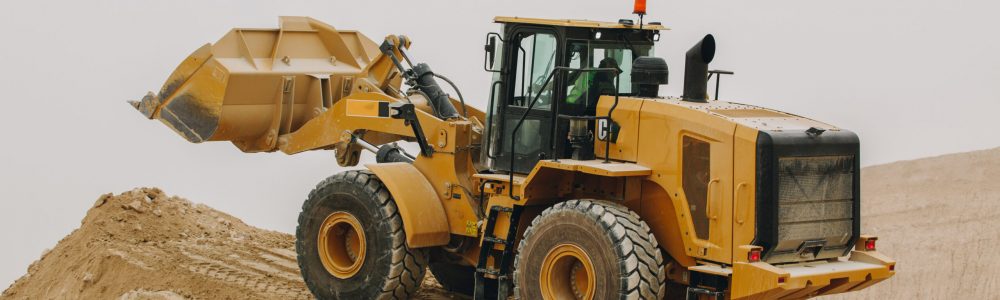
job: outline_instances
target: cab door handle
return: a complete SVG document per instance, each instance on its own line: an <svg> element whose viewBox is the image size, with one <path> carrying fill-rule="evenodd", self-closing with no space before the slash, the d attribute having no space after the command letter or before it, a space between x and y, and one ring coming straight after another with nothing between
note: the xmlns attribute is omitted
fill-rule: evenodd
<svg viewBox="0 0 1000 300"><path fill-rule="evenodd" d="M736 219L736 223L742 225L745 221L745 211L741 210L743 201L742 197L743 193L740 192L747 187L747 183L741 183L737 186L734 198L734 202Z"/></svg>
<svg viewBox="0 0 1000 300"><path fill-rule="evenodd" d="M717 218L714 211L713 206L714 208L716 203L715 198L716 194L713 187L721 180L717 179L712 179L708 184L707 190L708 190L707 194L706 209L706 215L709 219L716 220Z"/></svg>

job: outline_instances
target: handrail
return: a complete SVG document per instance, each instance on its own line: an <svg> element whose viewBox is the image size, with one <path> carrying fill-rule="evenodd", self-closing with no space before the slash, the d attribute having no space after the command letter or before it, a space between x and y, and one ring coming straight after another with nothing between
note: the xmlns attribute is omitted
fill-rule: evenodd
<svg viewBox="0 0 1000 300"><path fill-rule="evenodd" d="M509 162L509 182L510 186L509 193L509 197L515 200L520 200L520 197L513 194L514 186L514 157L516 154L516 149L515 145L517 134L527 115L536 103L542 92L556 74L562 72L570 71L593 72L612 72L615 76L615 100L606 117L610 121L606 124L609 139L606 143L605 163L610 162L609 158L611 127L611 115L619 101L619 91L620 76L616 76L621 72L616 68L574 68L558 66L551 71L549 75L541 86L541 90L533 97L525 111L522 114L511 133L511 152ZM553 118L552 122L553 130L553 138L555 137L557 118ZM555 107L554 113L558 115L558 102L554 101ZM554 141L550 141L553 150L555 146Z"/></svg>
<svg viewBox="0 0 1000 300"><path fill-rule="evenodd" d="M541 86L541 90L534 96L511 133L511 152L509 160L509 182L510 186L509 193L509 197L515 200L520 200L520 197L513 194L514 186L514 157L516 154L516 148L515 143L516 135L527 115L534 106L542 92L557 72L562 67L556 67L549 75Z"/></svg>

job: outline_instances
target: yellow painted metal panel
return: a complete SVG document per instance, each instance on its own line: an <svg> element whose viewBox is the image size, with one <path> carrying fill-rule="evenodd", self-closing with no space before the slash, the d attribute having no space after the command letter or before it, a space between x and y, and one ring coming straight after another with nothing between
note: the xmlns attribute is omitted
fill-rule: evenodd
<svg viewBox="0 0 1000 300"><path fill-rule="evenodd" d="M612 120L620 126L616 139L611 143L610 148L606 149L606 142L601 138L609 135L603 133L604 129L600 126L605 122L596 122L594 145L596 156L600 158L604 158L606 150L608 150L610 158L616 160L630 161L635 162L641 145L639 140L642 133L639 126L640 120L639 114L643 104L648 101L640 99L624 97L619 97L619 103L611 113ZM599 101L596 112L598 116L606 116L614 102L614 96L602 96Z"/></svg>
<svg viewBox="0 0 1000 300"><path fill-rule="evenodd" d="M568 159L561 159L557 161L545 160L539 162L534 169L545 168L552 168L573 171L577 171L589 174L612 177L645 176L651 174L651 169L642 165L631 163L624 163L614 162L606 163L602 160L590 160L584 161ZM529 180L532 178L529 174ZM536 173L533 170L532 174Z"/></svg>
<svg viewBox="0 0 1000 300"><path fill-rule="evenodd" d="M787 266L776 266L761 262L750 263L742 262L734 263L731 288L731 299L798 299L839 293L856 290L869 286L893 276L896 272L889 269L890 262L873 262L857 261L852 259L847 261L823 261ZM855 251L854 255L865 256Z"/></svg>
<svg viewBox="0 0 1000 300"><path fill-rule="evenodd" d="M366 165L386 186L394 198L400 215L402 219L408 247L415 248L444 245L448 243L450 236L448 219L440 199L428 180L412 164L404 163L383 163Z"/></svg>
<svg viewBox="0 0 1000 300"><path fill-rule="evenodd" d="M387 102L366 100L362 100L348 99L347 101L346 116L367 117L380 117L387 118L389 115L383 114L385 116L380 115L379 106L383 103L389 103Z"/></svg>
<svg viewBox="0 0 1000 300"><path fill-rule="evenodd" d="M758 130L744 126L737 126L734 142L733 180L734 184L733 195L733 230L732 235L733 245L750 245L754 239L756 234L756 152ZM746 261L746 255L738 255L734 253L734 261ZM737 251L736 246L733 251Z"/></svg>
<svg viewBox="0 0 1000 300"><path fill-rule="evenodd" d="M648 100L642 107L639 126L640 133L637 163L652 169L652 174L648 177L651 183L658 185L666 192L661 195L670 197L657 199L643 199L643 203L669 201L674 209L672 219L661 220L672 224L651 224L654 231L669 232L676 226L680 231L684 253L670 253L675 257L680 255L728 264L732 258L732 238L731 234L733 174L733 138L735 124L725 119L686 106L659 100ZM682 146L685 135L710 143L710 171L705 180L710 182L711 195L706 200L706 208L693 209L682 184L683 166ZM707 218L709 226L708 234L696 232L693 218ZM660 240L661 245L675 241ZM699 240L699 235L707 238ZM671 244L670 248L679 246Z"/></svg>

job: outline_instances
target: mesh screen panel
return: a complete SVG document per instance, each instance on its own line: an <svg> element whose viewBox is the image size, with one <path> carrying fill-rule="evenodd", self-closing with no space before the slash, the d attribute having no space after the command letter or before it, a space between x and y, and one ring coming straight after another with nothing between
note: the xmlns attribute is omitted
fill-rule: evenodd
<svg viewBox="0 0 1000 300"><path fill-rule="evenodd" d="M852 234L853 218L853 198L854 156L824 156L820 157L792 157L778 158L778 236L779 242L776 250L793 250L806 240L825 240L828 247L842 246L848 243Z"/></svg>

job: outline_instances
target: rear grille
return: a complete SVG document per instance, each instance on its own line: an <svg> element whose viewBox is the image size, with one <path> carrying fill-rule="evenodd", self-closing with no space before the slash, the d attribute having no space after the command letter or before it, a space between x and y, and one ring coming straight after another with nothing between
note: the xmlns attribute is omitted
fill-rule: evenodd
<svg viewBox="0 0 1000 300"><path fill-rule="evenodd" d="M820 135L807 132L782 131L778 132L761 131L758 135L756 165L756 233L753 244L763 248L763 260L769 263L787 263L836 258L848 254L860 233L860 182L858 157L860 153L860 143L856 134L846 130L828 130Z"/></svg>
<svg viewBox="0 0 1000 300"><path fill-rule="evenodd" d="M852 238L854 219L854 181L855 156L818 156L816 157L783 157L778 159L777 178L777 236L778 240L773 254L788 254L773 258L782 261L795 261L824 258L828 256L825 250L834 248L841 249L848 246ZM834 257L839 256L839 251L828 253Z"/></svg>

